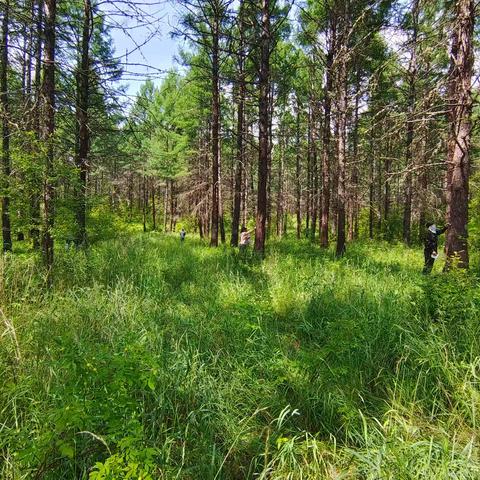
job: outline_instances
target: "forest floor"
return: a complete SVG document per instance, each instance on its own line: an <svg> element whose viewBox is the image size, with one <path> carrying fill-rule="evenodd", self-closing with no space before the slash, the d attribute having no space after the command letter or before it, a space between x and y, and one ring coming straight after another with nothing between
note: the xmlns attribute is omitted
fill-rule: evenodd
<svg viewBox="0 0 480 480"><path fill-rule="evenodd" d="M28 253L3 259L0 298L3 334L0 343L0 478L5 479L240 479L480 479L478 432L480 401L480 290L474 273L442 274L439 261L430 277L422 276L422 251L379 243L352 244L341 261L307 242L293 240L271 241L265 259L242 258L231 248L213 249L190 237L182 245L175 235L133 234L95 244L86 252L58 251L54 291L45 295L35 261Z"/></svg>

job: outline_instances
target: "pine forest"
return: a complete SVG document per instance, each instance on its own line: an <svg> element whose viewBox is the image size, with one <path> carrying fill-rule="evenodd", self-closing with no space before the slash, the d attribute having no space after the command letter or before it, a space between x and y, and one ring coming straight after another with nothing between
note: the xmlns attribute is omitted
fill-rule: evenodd
<svg viewBox="0 0 480 480"><path fill-rule="evenodd" d="M165 480L476 480L480 479L480 5L477 0L0 0L0 181L2 244L0 261L0 479Z"/></svg>

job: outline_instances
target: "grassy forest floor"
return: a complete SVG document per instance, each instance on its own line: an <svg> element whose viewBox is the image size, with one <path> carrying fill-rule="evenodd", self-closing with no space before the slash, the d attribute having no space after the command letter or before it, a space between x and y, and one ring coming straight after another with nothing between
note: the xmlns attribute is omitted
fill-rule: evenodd
<svg viewBox="0 0 480 480"><path fill-rule="evenodd" d="M131 234L93 245L87 253L58 250L54 292L44 294L34 258L23 252L0 262L3 283L0 287L3 335L0 340L0 478L5 479L267 479L480 479L478 432L480 404L480 290L475 272L442 275L440 261L430 277L421 276L422 250L384 244L360 243L351 246L342 261L304 241L271 241L265 261L241 258L229 248L212 249L189 237L182 245L176 236Z"/></svg>

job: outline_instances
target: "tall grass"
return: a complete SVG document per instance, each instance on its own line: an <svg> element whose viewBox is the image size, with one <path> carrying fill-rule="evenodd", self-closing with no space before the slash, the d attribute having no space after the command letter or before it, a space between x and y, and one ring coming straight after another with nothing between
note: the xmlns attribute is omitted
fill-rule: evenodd
<svg viewBox="0 0 480 480"><path fill-rule="evenodd" d="M287 241L273 242L265 260L243 259L228 248L211 249L194 239L180 245L177 238L151 233L97 244L86 252L64 251L57 260L54 292L42 293L42 274L29 256L3 258L0 291L4 332L0 344L0 477L7 479L120 479L125 478L162 479L480 479L480 462L478 446L480 295L473 274L442 275L438 270L430 277L421 276L421 252L384 244L356 244L341 261L307 243Z"/></svg>

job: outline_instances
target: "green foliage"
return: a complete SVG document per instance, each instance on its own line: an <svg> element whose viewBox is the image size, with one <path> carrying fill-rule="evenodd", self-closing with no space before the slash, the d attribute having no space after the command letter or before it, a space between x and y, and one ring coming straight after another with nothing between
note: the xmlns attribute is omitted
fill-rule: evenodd
<svg viewBox="0 0 480 480"><path fill-rule="evenodd" d="M141 86L139 96L131 112L131 124L128 128L132 131L125 149L137 165L137 171L150 177L156 177L166 180L176 179L186 174L186 160L189 153L190 138L189 133L190 124L186 119L191 118L190 106L185 98L189 91L184 82L177 73L171 71L166 77L159 89L155 88L152 82L148 81Z"/></svg>

